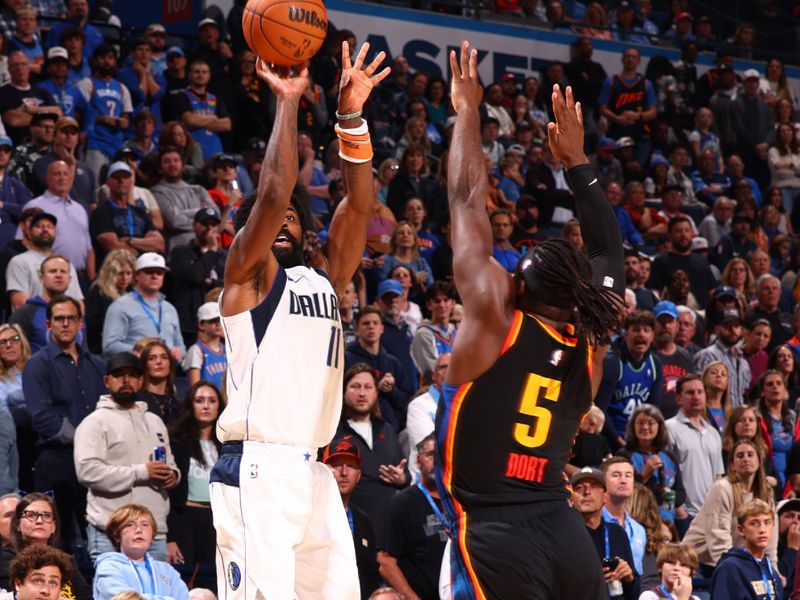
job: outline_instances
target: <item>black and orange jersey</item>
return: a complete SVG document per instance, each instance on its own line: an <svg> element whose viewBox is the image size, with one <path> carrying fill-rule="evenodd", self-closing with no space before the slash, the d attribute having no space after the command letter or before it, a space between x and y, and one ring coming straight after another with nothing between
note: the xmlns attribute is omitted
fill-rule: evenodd
<svg viewBox="0 0 800 600"><path fill-rule="evenodd" d="M517 504L569 498L570 491L564 470L582 417L591 406L592 349L585 337L577 337L572 326L563 335L533 315L516 311L500 356L492 366L475 380L459 386L444 386L437 413L437 472L440 484L456 504L448 506L451 518L460 513L460 509Z"/></svg>

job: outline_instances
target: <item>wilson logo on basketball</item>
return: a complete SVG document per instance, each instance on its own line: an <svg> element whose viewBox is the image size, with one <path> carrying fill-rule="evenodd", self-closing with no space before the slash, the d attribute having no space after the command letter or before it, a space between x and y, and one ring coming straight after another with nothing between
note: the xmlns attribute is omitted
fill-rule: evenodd
<svg viewBox="0 0 800 600"><path fill-rule="evenodd" d="M309 11L302 7L288 6L288 12L289 20L298 23L304 23L309 26L319 29L324 32L327 31L327 21L319 17L316 11Z"/></svg>

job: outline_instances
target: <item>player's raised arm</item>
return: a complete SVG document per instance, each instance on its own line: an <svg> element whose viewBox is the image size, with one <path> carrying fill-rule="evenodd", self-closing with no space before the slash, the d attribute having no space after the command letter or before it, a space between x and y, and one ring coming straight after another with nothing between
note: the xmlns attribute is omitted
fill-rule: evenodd
<svg viewBox="0 0 800 600"><path fill-rule="evenodd" d="M300 97L308 85L308 69L302 65L279 71L271 69L258 57L256 67L258 76L267 83L276 97L276 107L275 120L258 182L257 196L250 215L245 225L237 234L228 253L224 277L226 313L238 312L236 306L228 306L229 301L236 305L238 300L229 297L239 295L228 293L231 286L248 284L257 277L265 285L264 295L269 289L279 266L273 254L272 243L284 224L298 172L297 129L297 116ZM240 311L252 306L241 306Z"/></svg>
<svg viewBox="0 0 800 600"><path fill-rule="evenodd" d="M386 55L382 51L365 67L364 62L369 49L369 43L363 44L353 64L351 66L348 42L342 42L342 74L340 82L336 133L339 138L342 175L346 195L337 208L332 220L327 247L328 275L337 295L341 295L350 281L362 257L367 237L367 224L374 200L372 165L372 147L366 121L361 116L363 106L373 88L391 72L388 67L376 73Z"/></svg>
<svg viewBox="0 0 800 600"><path fill-rule="evenodd" d="M551 150L567 171L567 178L575 198L577 216L581 224L581 232L593 270L593 284L612 290L620 297L624 297L625 282L622 237L614 212L603 193L594 171L583 151L584 141L584 130L580 103L575 103L571 87L567 87L564 96L557 84L553 86L552 101L556 123L548 123L548 137Z"/></svg>
<svg viewBox="0 0 800 600"><path fill-rule="evenodd" d="M504 331L503 320L513 308L513 280L503 267L492 258L492 232L486 209L488 178L480 138L480 122L479 107L483 93L477 70L477 51L465 41L461 45L459 61L452 50L450 56L452 74L451 97L457 116L448 162L448 194L452 228L453 266L455 280L467 314L480 323L497 325L500 331Z"/></svg>

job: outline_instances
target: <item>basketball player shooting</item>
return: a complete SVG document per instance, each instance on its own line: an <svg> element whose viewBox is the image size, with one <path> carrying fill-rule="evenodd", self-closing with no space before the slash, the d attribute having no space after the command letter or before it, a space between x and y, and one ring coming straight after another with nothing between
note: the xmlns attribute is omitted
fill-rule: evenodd
<svg viewBox="0 0 800 600"><path fill-rule="evenodd" d="M359 585L352 538L337 487L329 468L316 460L317 449L331 442L341 413L344 349L337 301L357 268L366 242L367 222L373 201L372 148L366 123L361 117L362 108L374 86L388 75L389 69L377 70L386 55L382 52L365 65L369 45L364 43L351 66L348 44L343 44L336 132L340 140L341 167L346 193L332 220L327 248L328 273L304 266L301 239L310 222L308 211L293 195L298 172L297 121L299 100L308 85L307 67L272 70L259 58L256 74L267 83L277 99L276 116L255 195L243 202L235 220L236 235L227 257L223 294L219 301L229 360L227 379L228 404L219 420L217 435L223 443L220 458L211 473L211 501L217 534L219 595L227 600L265 598L269 600L358 599Z"/></svg>
<svg viewBox="0 0 800 600"><path fill-rule="evenodd" d="M477 72L477 51L464 42L459 59L451 52L452 100L458 114L449 159L448 194L451 214L455 280L466 311L454 346L437 415L436 473L450 522L452 591L454 600L602 599L607 595L601 564L581 517L568 505L570 494L564 470L582 416L589 408L599 382L608 333L617 326L624 288L622 240L616 220L583 151L584 136L580 105L575 103L569 86L565 98L555 85L552 97L556 122L548 125L550 149L566 168L589 257L562 239L549 240L535 246L521 260L513 276L492 258L492 233L486 212L487 180L479 133L479 106L483 92Z"/></svg>

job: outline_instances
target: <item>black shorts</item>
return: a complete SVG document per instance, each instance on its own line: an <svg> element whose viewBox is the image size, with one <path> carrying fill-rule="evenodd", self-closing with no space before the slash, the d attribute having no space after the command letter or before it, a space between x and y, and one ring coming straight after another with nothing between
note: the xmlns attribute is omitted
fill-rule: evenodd
<svg viewBox="0 0 800 600"><path fill-rule="evenodd" d="M535 504L475 509L460 518L451 549L451 576L453 600L607 600L607 587L603 580L600 559L580 515L564 501L549 501Z"/></svg>

